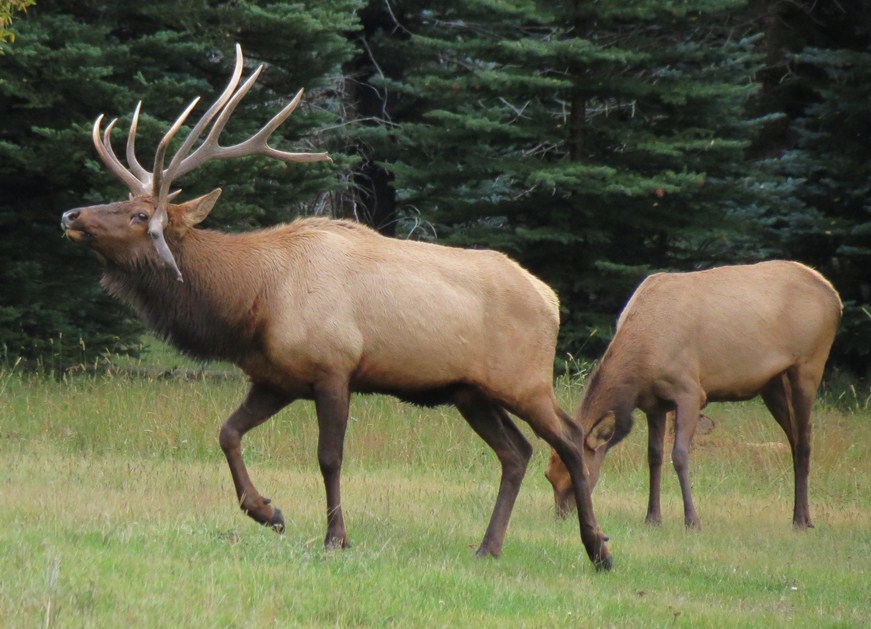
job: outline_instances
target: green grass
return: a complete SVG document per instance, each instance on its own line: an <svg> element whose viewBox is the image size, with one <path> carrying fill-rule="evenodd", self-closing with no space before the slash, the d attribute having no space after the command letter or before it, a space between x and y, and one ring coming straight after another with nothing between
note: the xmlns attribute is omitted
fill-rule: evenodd
<svg viewBox="0 0 871 629"><path fill-rule="evenodd" d="M647 489L645 422L607 457L594 499L598 520L610 537L616 565L612 573L595 573L580 545L577 520L555 521L550 487L543 477L548 451L540 440L516 507L501 560L478 560L472 556L486 526L499 480L496 459L451 408L423 410L375 395L353 398L342 493L352 549L341 552L323 551L324 497L315 455L316 427L312 404L300 402L245 437L245 457L257 486L283 509L288 529L282 537L256 525L239 512L216 433L225 416L239 403L246 387L242 379L189 381L102 376L51 378L0 370L0 461L4 477L0 496L0 627L353 627L556 627L579 626L652 627L858 627L871 625L871 415L867 396L854 391L816 406L810 509L817 528L802 534L791 531L792 471L782 432L759 402L710 407L716 430L698 438L691 456L696 503L705 529L695 534L684 531L679 491L672 470L665 469L662 527L643 526ZM583 391L565 379L558 388L565 407L573 409Z"/></svg>

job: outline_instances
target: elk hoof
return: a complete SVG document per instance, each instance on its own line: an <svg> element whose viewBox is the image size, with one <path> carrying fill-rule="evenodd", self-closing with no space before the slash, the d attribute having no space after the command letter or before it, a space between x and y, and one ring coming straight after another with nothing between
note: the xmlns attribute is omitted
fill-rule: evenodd
<svg viewBox="0 0 871 629"><path fill-rule="evenodd" d="M605 571L610 571L613 566L613 560L610 554L607 549L603 548L598 558L593 562L596 570L600 572Z"/></svg>
<svg viewBox="0 0 871 629"><path fill-rule="evenodd" d="M475 556L479 558L490 557L497 559L501 556L501 552L492 550L481 546L475 551Z"/></svg>
<svg viewBox="0 0 871 629"><path fill-rule="evenodd" d="M794 521L793 526L794 530L799 531L803 531L809 529L813 529L814 527L813 523L809 520L801 520L799 521Z"/></svg>
<svg viewBox="0 0 871 629"><path fill-rule="evenodd" d="M273 514L271 518L264 522L263 521L264 526L270 526L276 533L283 534L285 530L285 524L283 516L281 512L278 508L273 508Z"/></svg>

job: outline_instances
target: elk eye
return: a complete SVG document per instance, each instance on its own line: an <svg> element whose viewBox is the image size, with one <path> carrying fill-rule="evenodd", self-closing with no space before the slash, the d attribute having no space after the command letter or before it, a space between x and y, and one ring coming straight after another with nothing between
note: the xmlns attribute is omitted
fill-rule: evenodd
<svg viewBox="0 0 871 629"><path fill-rule="evenodd" d="M139 222L144 222L148 221L148 215L143 212L139 212L134 215L134 219Z"/></svg>

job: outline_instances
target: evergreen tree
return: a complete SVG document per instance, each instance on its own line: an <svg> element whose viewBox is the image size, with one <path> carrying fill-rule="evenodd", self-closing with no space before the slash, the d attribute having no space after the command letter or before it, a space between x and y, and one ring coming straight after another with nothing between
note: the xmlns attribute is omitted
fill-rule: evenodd
<svg viewBox="0 0 871 629"><path fill-rule="evenodd" d="M778 182L768 188L769 200L763 217L767 246L772 254L803 260L824 272L834 283L846 305L841 332L832 352L835 361L863 375L871 375L871 205L868 148L871 143L871 10L859 2L821 3L808 2L784 3L765 2L762 6L766 28L767 51L766 88L758 107L785 113L782 119L768 128L758 149Z"/></svg>
<svg viewBox="0 0 871 629"><path fill-rule="evenodd" d="M98 264L79 248L62 243L58 223L63 209L118 199L128 193L101 164L90 141L91 125L98 114L121 117L115 134L116 150L122 150L127 124L138 99L144 102L137 147L142 162L148 164L160 135L195 95L207 102L220 92L232 72L234 42L242 43L248 73L261 61L267 68L226 129L223 142L229 145L259 128L300 88L310 89L301 106L272 139L275 146L300 150L336 148L330 135L310 131L334 122L337 112L335 89L341 82L339 68L354 52L345 33L356 29L355 0L301 3L276 2L122 3L87 0L39 3L14 22L17 39L0 58L0 223L0 344L6 356L58 361L87 360L106 349L123 350L133 346L141 329L127 311L100 293ZM333 167L325 165L291 165L255 158L210 164L180 182L188 196L222 186L225 192L210 224L237 228L290 220L337 186Z"/></svg>
<svg viewBox="0 0 871 629"><path fill-rule="evenodd" d="M752 37L743 37L730 12L744 5L738 0L666 2L650 0L614 3L472 0L403 3L391 27L369 41L378 65L369 81L386 95L393 125L369 134L387 170L393 173L406 230L429 224L432 230L418 230L454 244L495 247L515 257L557 289L563 303L565 350L598 354L620 308L642 277L653 269L685 269L732 260L743 253L737 234L756 189L744 183L753 175L743 154L760 121L744 118L744 105L756 88L752 80L759 60Z"/></svg>

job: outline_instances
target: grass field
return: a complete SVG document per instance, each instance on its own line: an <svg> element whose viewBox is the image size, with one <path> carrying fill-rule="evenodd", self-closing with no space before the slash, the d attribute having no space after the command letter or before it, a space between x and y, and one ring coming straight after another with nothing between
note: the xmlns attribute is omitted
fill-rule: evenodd
<svg viewBox="0 0 871 629"><path fill-rule="evenodd" d="M477 559L472 555L486 527L498 481L498 463L452 408L425 410L377 396L354 397L344 472L344 509L353 548L342 552L323 551L324 497L315 455L316 427L312 404L300 402L245 437L245 456L257 486L283 510L288 528L282 537L253 523L237 509L228 470L217 442L218 426L244 395L242 379L194 381L82 375L59 380L0 370L0 627L577 627L859 627L871 625L871 410L868 391L847 390L838 401L831 395L816 405L810 508L817 527L805 534L791 531L792 471L784 436L759 402L711 406L716 430L697 439L691 458L696 502L704 530L685 532L677 480L669 468L663 479L663 526L643 526L647 489L645 424L640 420L630 437L607 457L594 499L598 520L610 538L616 566L611 573L597 573L588 561L579 540L577 520L555 521L550 487L543 477L548 451L540 440L514 513L501 560ZM563 404L573 410L582 392L581 384L564 379L558 387Z"/></svg>

